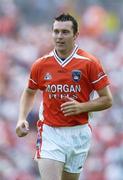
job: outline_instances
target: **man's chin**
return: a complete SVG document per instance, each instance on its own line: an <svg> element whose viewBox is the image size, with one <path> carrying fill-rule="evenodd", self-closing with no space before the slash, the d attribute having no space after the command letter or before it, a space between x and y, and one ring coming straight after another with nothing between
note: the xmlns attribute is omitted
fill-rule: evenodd
<svg viewBox="0 0 123 180"><path fill-rule="evenodd" d="M65 51L66 48L63 46L58 46L60 47L56 47L56 51L62 51L60 52Z"/></svg>

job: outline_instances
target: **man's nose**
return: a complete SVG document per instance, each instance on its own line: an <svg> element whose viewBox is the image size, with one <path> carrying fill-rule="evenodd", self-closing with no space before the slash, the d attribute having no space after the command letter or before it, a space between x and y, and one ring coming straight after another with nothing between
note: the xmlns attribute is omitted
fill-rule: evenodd
<svg viewBox="0 0 123 180"><path fill-rule="evenodd" d="M63 37L63 33L61 32L58 33L58 38L62 38Z"/></svg>

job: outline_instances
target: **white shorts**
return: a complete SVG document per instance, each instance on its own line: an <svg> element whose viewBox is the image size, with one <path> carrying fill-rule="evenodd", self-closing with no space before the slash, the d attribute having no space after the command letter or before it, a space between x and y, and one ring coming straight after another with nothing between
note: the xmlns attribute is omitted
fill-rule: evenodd
<svg viewBox="0 0 123 180"><path fill-rule="evenodd" d="M52 127L47 125L43 125L43 127L41 135L41 139L40 144L37 140L38 144L37 148L40 145L40 151L38 152L39 158L46 158L55 160L59 161L64 162L64 171L72 173L80 173L82 169L87 156L88 152L90 148L92 133L90 128L87 123L86 125L75 126L71 127Z"/></svg>

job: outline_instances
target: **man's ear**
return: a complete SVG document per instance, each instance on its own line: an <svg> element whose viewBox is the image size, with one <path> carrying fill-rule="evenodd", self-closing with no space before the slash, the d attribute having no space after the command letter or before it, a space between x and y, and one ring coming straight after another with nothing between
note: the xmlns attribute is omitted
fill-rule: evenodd
<svg viewBox="0 0 123 180"><path fill-rule="evenodd" d="M79 35L79 32L77 32L74 36L74 40L76 40Z"/></svg>

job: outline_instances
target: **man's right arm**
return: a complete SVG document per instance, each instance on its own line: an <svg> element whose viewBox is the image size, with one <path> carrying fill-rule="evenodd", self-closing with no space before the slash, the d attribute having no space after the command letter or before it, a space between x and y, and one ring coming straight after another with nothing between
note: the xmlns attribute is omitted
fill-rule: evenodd
<svg viewBox="0 0 123 180"><path fill-rule="evenodd" d="M35 93L36 95L36 90L32 90L32 89L26 87L23 92L20 100L19 114L18 121L16 127L16 134L20 137L22 137L28 134L29 128L29 124L27 120L26 120L29 113L32 109L33 108Z"/></svg>

